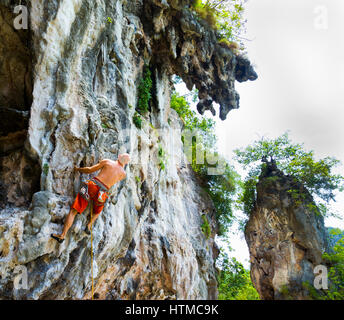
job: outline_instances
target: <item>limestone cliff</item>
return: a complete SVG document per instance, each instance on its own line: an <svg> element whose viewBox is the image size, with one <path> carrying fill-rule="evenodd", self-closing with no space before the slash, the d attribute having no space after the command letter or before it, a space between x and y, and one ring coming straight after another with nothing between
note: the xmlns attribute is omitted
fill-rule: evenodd
<svg viewBox="0 0 344 320"><path fill-rule="evenodd" d="M257 185L257 199L255 205L245 229L245 237L250 251L251 273L251 279L261 298L268 300L291 299L307 299L309 295L302 282L313 284L314 276L313 270L318 265L323 263L322 255L327 249L327 234L324 224L323 217L314 211L315 205L311 196L305 188L290 176L286 176L278 169L274 163L268 163L266 170L262 172Z"/></svg>
<svg viewBox="0 0 344 320"><path fill-rule="evenodd" d="M20 2L0 0L0 110L3 122L0 134L1 170L0 257L0 298L13 299L75 299L90 298L91 278L91 241L82 231L86 223L87 214L78 215L64 243L60 245L49 236L53 232L60 232L66 215L80 185L81 177L73 171L73 166L89 166L104 158L116 159L119 153L125 151L131 153L133 161L127 169L127 179L111 189L109 200L93 229L95 295L102 299L214 299L217 295L214 261L218 253L213 239L217 230L213 206L185 160L180 139L181 122L169 103L172 74L180 75L190 89L194 84L199 90L199 111L214 110L211 105L213 101L220 104L220 117L224 120L230 109L238 107L239 97L234 88L234 81L254 80L257 76L246 58L218 45L214 31L189 10L189 1L142 0L44 0L20 1L29 8L29 30L16 30L13 26L13 7ZM153 75L152 98L149 111L143 120L142 131L136 128L132 120L138 100L138 88L144 65L149 65ZM19 265L27 270L28 288L15 289L13 284ZM206 213L212 229L212 235L207 239L201 231L201 213ZM166 150L165 169L159 166L159 148Z"/></svg>

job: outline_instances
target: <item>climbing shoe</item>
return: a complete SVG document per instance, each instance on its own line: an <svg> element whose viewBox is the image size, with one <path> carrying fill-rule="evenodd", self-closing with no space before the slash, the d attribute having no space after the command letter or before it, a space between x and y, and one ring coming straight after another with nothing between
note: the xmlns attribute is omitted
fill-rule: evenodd
<svg viewBox="0 0 344 320"><path fill-rule="evenodd" d="M60 243L63 243L64 239L61 239L57 237L52 234L51 233L51 237Z"/></svg>

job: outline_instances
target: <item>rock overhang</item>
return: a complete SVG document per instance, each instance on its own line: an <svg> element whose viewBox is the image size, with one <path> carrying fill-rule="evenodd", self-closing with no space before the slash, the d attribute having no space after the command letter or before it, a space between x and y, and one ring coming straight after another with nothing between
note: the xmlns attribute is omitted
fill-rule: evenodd
<svg viewBox="0 0 344 320"><path fill-rule="evenodd" d="M143 20L148 21L152 17L150 27L145 27L146 38L144 42L149 43L149 50L153 55L153 59L167 69L172 74L177 74L185 83L188 89L192 90L193 86L197 87L199 101L197 105L198 112L203 115L207 109L215 116L216 112L213 106L214 102L220 105L219 116L221 120L225 120L230 110L239 108L239 95L235 89L235 81L241 82L257 80L258 76L247 56L238 53L229 48L222 46L215 31L204 21L197 17L195 13L190 9L190 1L169 1L169 4L164 1L157 0L144 3Z"/></svg>

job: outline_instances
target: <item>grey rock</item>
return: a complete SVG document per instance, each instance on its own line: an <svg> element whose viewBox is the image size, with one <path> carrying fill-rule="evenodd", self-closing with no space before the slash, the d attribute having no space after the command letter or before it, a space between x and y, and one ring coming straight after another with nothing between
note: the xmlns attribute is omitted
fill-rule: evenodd
<svg viewBox="0 0 344 320"><path fill-rule="evenodd" d="M257 187L257 200L245 228L245 238L249 248L251 267L251 279L261 298L265 300L282 300L286 299L305 300L309 299L310 295L303 283L307 282L312 286L314 278L313 270L317 265L325 264L322 258L323 253L328 251L327 235L322 216L313 209L316 207L312 197L305 187L290 176L286 176L272 163L267 163L267 170L261 174ZM301 195L298 200L291 195L290 190L295 190Z"/></svg>
<svg viewBox="0 0 344 320"><path fill-rule="evenodd" d="M191 89L194 84L203 94L201 112L213 111L212 100L221 104L220 118L224 119L231 108L238 108L238 101L234 86L235 78L253 80L257 77L248 61L235 58L235 54L218 46L214 32L186 9L190 1L55 0L51 1L34 0L29 2L30 16L30 29L27 33L15 32L10 27L0 50L0 66L6 66L5 55L11 54L20 67L14 75L13 91L4 90L9 94L0 96L0 106L8 119L18 115L13 132L1 132L0 145L5 154L2 161L0 187L2 209L0 213L1 224L0 291L0 299L91 299L91 267L98 299L213 299L217 297L215 261L218 253L214 240L217 227L214 215L209 218L213 234L207 240L201 230L200 212L214 212L210 198L200 187L181 150L180 132L182 124L176 112L170 109L171 76L178 73ZM64 242L60 245L49 235L61 232L65 218L76 195L82 179L91 177L73 172L73 166L89 166L105 158L116 159L120 152L130 152L133 162L126 168L127 178L110 190L108 202L94 226L92 240L82 231L88 219L89 209L77 216ZM138 87L145 62L150 65L154 81L150 111L143 119L143 127L140 131L133 125L132 120L138 100ZM17 266L25 266L28 273L28 289L13 290L14 271ZM11 1L0 1L0 7L5 16L0 16L0 26L7 26L13 20ZM162 145L168 157L164 171L159 167L158 150ZM11 76L0 67L0 92Z"/></svg>

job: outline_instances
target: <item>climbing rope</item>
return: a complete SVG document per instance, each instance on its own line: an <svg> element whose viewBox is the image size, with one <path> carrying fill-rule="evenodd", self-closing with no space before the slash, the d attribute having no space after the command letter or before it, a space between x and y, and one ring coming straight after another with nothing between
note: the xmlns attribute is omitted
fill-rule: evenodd
<svg viewBox="0 0 344 320"><path fill-rule="evenodd" d="M91 269L92 287L91 291L92 295L92 300L94 300L94 286L93 269L93 237L93 232L92 234L93 226L93 222L91 225ZM93 201L90 201L91 207L91 220L92 222L93 212Z"/></svg>

